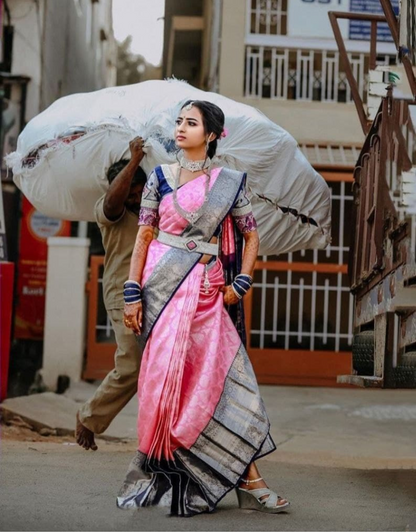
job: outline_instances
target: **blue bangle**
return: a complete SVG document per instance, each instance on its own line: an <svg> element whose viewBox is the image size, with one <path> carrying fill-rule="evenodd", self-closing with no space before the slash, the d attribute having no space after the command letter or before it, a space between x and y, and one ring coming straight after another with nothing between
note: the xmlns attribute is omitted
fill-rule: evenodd
<svg viewBox="0 0 416 532"><path fill-rule="evenodd" d="M251 276L247 274L238 274L235 278L231 286L232 286L234 292L239 299L244 297L253 284L253 280Z"/></svg>
<svg viewBox="0 0 416 532"><path fill-rule="evenodd" d="M245 287L247 291L250 289L253 283L253 279L250 275L246 274L239 274L235 277L235 281L237 281L241 286Z"/></svg>
<svg viewBox="0 0 416 532"><path fill-rule="evenodd" d="M250 284L250 287L253 283L253 279L250 275L246 274L241 274L241 273L236 276L236 279L240 279Z"/></svg>
<svg viewBox="0 0 416 532"><path fill-rule="evenodd" d="M124 288L136 288L141 289L141 284L136 281L128 280L123 284Z"/></svg>
<svg viewBox="0 0 416 532"><path fill-rule="evenodd" d="M136 281L131 280L127 280L124 284L123 294L124 298L125 304L132 304L137 303L141 301L141 288L140 284Z"/></svg>
<svg viewBox="0 0 416 532"><path fill-rule="evenodd" d="M247 290L240 285L238 283L235 279L232 284L232 287L234 292L240 299L246 294Z"/></svg>
<svg viewBox="0 0 416 532"><path fill-rule="evenodd" d="M236 278L243 278L249 281L250 282L252 282L253 278L249 275L247 274L243 274L241 273L237 275Z"/></svg>
<svg viewBox="0 0 416 532"><path fill-rule="evenodd" d="M142 295L140 294L124 294L124 301L133 301L135 299L141 299L142 297Z"/></svg>
<svg viewBox="0 0 416 532"><path fill-rule="evenodd" d="M231 287L234 293L237 297L237 298L241 300L242 299L244 294L243 295L241 294L240 293L235 287L234 282L233 284L232 282Z"/></svg>
<svg viewBox="0 0 416 532"><path fill-rule="evenodd" d="M124 296L131 296L140 295L141 292L140 289L126 288L123 291Z"/></svg>
<svg viewBox="0 0 416 532"><path fill-rule="evenodd" d="M126 299L125 297L125 303L126 305L138 303L142 301L141 297L137 297L139 298L131 299Z"/></svg>
<svg viewBox="0 0 416 532"><path fill-rule="evenodd" d="M246 280L242 279L237 277L234 281L236 283L241 287L247 292L251 287L251 283Z"/></svg>
<svg viewBox="0 0 416 532"><path fill-rule="evenodd" d="M124 296L124 300L126 304L130 304L137 303L141 301L141 296L139 293L138 295L130 296Z"/></svg>

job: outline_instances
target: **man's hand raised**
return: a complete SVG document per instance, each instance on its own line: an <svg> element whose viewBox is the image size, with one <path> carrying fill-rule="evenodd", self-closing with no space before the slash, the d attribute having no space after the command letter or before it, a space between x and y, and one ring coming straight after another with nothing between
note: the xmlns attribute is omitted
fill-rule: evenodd
<svg viewBox="0 0 416 532"><path fill-rule="evenodd" d="M129 146L131 154L131 161L136 163L138 166L144 156L143 148L144 142L143 138L139 136L136 136L131 142L130 140Z"/></svg>

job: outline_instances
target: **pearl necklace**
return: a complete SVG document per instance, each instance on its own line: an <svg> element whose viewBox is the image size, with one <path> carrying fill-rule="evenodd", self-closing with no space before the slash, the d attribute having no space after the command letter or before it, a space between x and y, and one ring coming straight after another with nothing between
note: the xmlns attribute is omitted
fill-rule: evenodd
<svg viewBox="0 0 416 532"><path fill-rule="evenodd" d="M196 222L200 217L206 209L208 198L209 191L210 175L206 175L205 184L204 196L204 200L201 206L197 210L193 211L188 211L182 208L179 203L177 196L177 192L179 185L180 174L182 165L180 164L176 173L174 184L173 197L173 201L174 207L177 213L185 219L192 224ZM191 161L194 162L201 162L199 161Z"/></svg>
<svg viewBox="0 0 416 532"><path fill-rule="evenodd" d="M179 161L180 167L194 173L195 172L200 171L204 169L209 167L211 163L211 159L208 157L204 160L199 160L195 161L189 160L182 156Z"/></svg>

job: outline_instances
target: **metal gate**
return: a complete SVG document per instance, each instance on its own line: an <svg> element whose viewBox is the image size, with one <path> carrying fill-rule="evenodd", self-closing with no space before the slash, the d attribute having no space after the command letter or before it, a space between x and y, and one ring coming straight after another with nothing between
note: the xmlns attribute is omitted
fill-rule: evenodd
<svg viewBox="0 0 416 532"><path fill-rule="evenodd" d="M351 350L353 315L352 297L349 292L347 269L352 201L351 188L352 172L321 172L331 188L333 221L332 245L326 250L303 251L278 257L260 257L256 264L253 289L246 301L246 317L248 336L248 351L260 383L306 385L336 385L336 375L351 371ZM113 332L103 304L102 287L103 256L92 256L90 279L88 286L89 298L87 352L84 379L101 379L112 369L115 348Z"/></svg>
<svg viewBox="0 0 416 532"><path fill-rule="evenodd" d="M350 371L353 318L353 300L350 294L347 270L352 202L351 188L352 174L348 172L322 172L331 190L333 224L331 245L324 251L311 250L292 253L279 257L264 257L257 262L253 288L247 301L248 351L259 382L273 384L312 385L336 385L336 377L340 371Z"/></svg>
<svg viewBox="0 0 416 532"><path fill-rule="evenodd" d="M89 280L87 284L88 302L87 344L85 364L83 374L83 378L87 380L92 379L103 379L106 375L114 366L114 354L116 349L115 338L111 323L104 306L102 283L102 279L104 267L104 256L91 256L90 265L90 273Z"/></svg>

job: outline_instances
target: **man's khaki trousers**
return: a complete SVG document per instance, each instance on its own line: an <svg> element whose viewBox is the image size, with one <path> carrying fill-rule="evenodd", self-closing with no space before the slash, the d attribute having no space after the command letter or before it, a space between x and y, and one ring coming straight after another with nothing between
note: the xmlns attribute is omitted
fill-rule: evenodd
<svg viewBox="0 0 416 532"><path fill-rule="evenodd" d="M132 398L137 391L138 377L141 358L141 354L138 343L134 334L131 330L125 327L123 320L123 309L116 309L108 311L115 335L117 346L115 354L115 367L105 378L91 399L82 406L79 412L79 416L81 423L96 434L101 434L106 430L114 418Z"/></svg>

